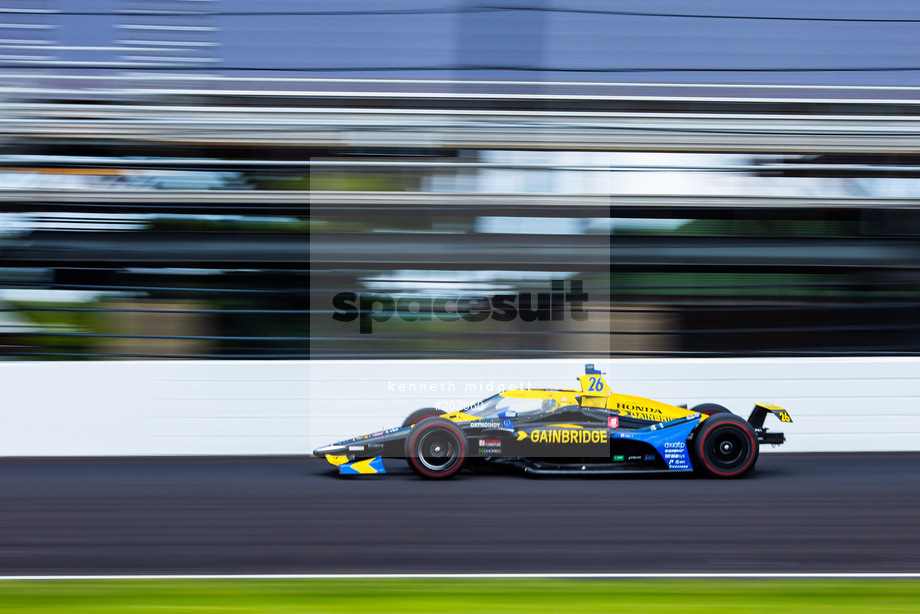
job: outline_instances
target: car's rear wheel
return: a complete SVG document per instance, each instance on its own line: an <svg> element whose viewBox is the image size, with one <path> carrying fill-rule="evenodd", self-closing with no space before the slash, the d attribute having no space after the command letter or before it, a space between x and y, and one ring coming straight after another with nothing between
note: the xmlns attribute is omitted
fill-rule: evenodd
<svg viewBox="0 0 920 614"><path fill-rule="evenodd" d="M748 422L732 414L716 413L701 423L694 435L691 445L695 469L710 477L725 478L739 477L753 469L759 454L759 446L755 431Z"/></svg>
<svg viewBox="0 0 920 614"><path fill-rule="evenodd" d="M723 406L713 403L705 403L693 407L690 411L710 415L718 413L726 413L731 414L732 412Z"/></svg>
<svg viewBox="0 0 920 614"><path fill-rule="evenodd" d="M433 479L444 479L452 477L462 469L466 453L466 439L462 432L450 420L434 417L425 419L415 424L406 442L405 451L407 462L413 471L424 478Z"/></svg>
<svg viewBox="0 0 920 614"><path fill-rule="evenodd" d="M426 418L439 416L445 414L445 411L435 408L421 408L408 415L402 424L402 427L406 427L421 421Z"/></svg>

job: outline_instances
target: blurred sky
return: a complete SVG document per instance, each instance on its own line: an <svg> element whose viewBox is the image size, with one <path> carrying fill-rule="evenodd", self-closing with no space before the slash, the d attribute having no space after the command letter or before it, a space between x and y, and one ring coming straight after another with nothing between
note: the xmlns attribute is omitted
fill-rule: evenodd
<svg viewBox="0 0 920 614"><path fill-rule="evenodd" d="M106 46L136 35L181 38L182 32L126 30L117 26L134 23L217 28L212 30L186 30L184 34L198 42L214 42L217 46L203 46L195 53L224 68L291 69L327 75L490 78L619 81L660 81L837 84L917 84L920 80L920 3L909 0L776 0L770 3L744 3L727 0L612 0L349 0L218 0L211 2L128 0L0 0L0 8L47 8L63 14L42 17L3 15L5 23L41 22L57 25L50 36L60 45ZM113 14L121 10L151 9L204 10L218 14L198 17L131 17ZM58 60L119 60L119 51L70 50L58 52ZM663 14L658 16L612 14L616 11ZM105 13L90 16L67 13Z"/></svg>

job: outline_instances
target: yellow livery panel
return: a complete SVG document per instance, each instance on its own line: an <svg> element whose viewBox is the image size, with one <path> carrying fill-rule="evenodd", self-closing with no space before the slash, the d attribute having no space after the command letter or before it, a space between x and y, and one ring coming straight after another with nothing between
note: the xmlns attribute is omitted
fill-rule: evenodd
<svg viewBox="0 0 920 614"><path fill-rule="evenodd" d="M659 421L668 421L687 416L695 413L687 409L641 397L613 393L607 400L607 408L622 415L642 420Z"/></svg>

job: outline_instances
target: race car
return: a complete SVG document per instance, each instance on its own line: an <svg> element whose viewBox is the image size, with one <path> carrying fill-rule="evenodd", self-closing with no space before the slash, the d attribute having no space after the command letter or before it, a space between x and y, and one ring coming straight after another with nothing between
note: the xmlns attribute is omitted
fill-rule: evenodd
<svg viewBox="0 0 920 614"><path fill-rule="evenodd" d="M786 424L793 422L786 408L758 402L746 421L719 404L708 403L690 408L612 392L601 371L588 364L577 389L537 389L507 390L450 414L434 408L421 408L408 415L401 426L328 445L314 450L314 456L324 456L342 475L385 474L384 458L403 458L417 475L430 479L449 479L465 468L481 470L496 466L512 466L537 475L663 473L694 472L716 478L737 478L750 472L757 462L760 444L781 445L785 440L784 433L768 431L763 422L770 413Z"/></svg>

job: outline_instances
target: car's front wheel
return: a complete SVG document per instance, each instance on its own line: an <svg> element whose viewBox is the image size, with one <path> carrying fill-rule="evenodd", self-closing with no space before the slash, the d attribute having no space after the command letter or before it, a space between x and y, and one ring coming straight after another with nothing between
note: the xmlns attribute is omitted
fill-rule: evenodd
<svg viewBox="0 0 920 614"><path fill-rule="evenodd" d="M709 476L720 478L730 478L739 477L753 469L759 454L759 446L756 434L753 428L748 422L733 414L715 413L701 423L693 437L691 448L695 469Z"/></svg>
<svg viewBox="0 0 920 614"><path fill-rule="evenodd" d="M411 469L420 476L430 479L444 479L452 477L462 469L466 453L466 439L462 432L451 421L433 416L416 423L406 441L405 448L406 459Z"/></svg>
<svg viewBox="0 0 920 614"><path fill-rule="evenodd" d="M430 408L423 408L416 410L408 415L402 424L402 427L407 427L426 418L439 416L445 414L446 412L440 409L428 407Z"/></svg>

